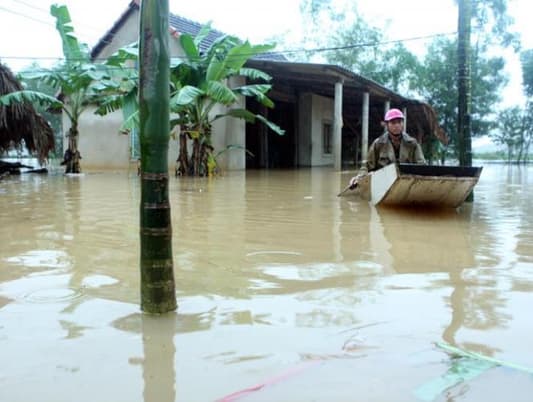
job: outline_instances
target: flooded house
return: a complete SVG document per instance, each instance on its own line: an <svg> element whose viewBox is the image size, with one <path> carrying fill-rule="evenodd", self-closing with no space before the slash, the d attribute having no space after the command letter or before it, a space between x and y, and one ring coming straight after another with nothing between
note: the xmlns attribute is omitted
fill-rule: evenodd
<svg viewBox="0 0 533 402"><path fill-rule="evenodd" d="M331 166L338 170L347 167L357 168L364 157L369 143L384 131L381 123L384 112L391 107L401 108L407 116L407 131L421 142L434 135L445 142L445 136L438 126L433 109L420 101L407 98L344 68L335 65L291 62L280 54L271 53L249 60L246 66L260 69L272 77L272 88L268 95L276 105L269 110L252 100L247 99L246 109L262 115L285 130L285 135L280 136L259 123L247 123L243 120L232 118L219 119L213 123L213 142L215 153L231 145L233 151L222 153L218 160L219 166L225 170L232 170ZM88 110L79 122L79 147L83 152L84 168L92 169L111 168L127 168L134 165L139 157L137 133L119 134L119 129L123 119L121 110L101 118ZM91 51L92 60L104 60L119 49L136 41L138 37L140 6L139 0L134 0ZM202 25L184 18L170 14L170 35L185 33L195 35L201 30ZM179 149L178 138L171 138L169 146L169 170L174 169ZM213 29L201 44L206 48L223 33ZM184 54L176 41L170 41L171 57L179 57ZM223 111L221 107L212 113Z"/></svg>

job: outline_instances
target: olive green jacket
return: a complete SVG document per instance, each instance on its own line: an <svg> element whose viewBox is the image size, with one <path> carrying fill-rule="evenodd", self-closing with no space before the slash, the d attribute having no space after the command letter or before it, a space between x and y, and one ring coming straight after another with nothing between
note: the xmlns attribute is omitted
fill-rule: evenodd
<svg viewBox="0 0 533 402"><path fill-rule="evenodd" d="M421 148L416 139L405 133L402 134L399 153L399 160L397 160L395 154L393 146L389 138L388 131L375 140L370 147L367 156L367 167L368 171L376 170L392 163L408 163L425 164L426 162Z"/></svg>

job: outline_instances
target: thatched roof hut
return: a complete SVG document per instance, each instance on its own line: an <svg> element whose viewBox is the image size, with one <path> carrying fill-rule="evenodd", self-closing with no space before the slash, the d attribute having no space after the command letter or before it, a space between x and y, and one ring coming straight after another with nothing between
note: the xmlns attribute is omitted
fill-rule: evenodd
<svg viewBox="0 0 533 402"><path fill-rule="evenodd" d="M48 154L54 149L54 135L53 130L49 124L40 114L36 112L32 105L25 103L22 103L9 106L0 105L0 155L12 149L24 147L42 163L48 158ZM0 96L24 89L8 67L0 63Z"/></svg>

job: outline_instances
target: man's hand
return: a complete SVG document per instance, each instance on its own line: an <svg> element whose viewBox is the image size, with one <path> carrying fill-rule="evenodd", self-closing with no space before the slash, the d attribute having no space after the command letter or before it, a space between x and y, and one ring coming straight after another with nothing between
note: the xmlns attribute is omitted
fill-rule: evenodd
<svg viewBox="0 0 533 402"><path fill-rule="evenodd" d="M362 177L366 176L366 173L362 174L361 173L351 178L348 185L336 196L340 196L347 192L349 190L353 190L358 186L359 182L359 181Z"/></svg>
<svg viewBox="0 0 533 402"><path fill-rule="evenodd" d="M356 188L359 183L359 181L363 176L364 178L365 174L358 174L350 179L349 184L349 188L352 189Z"/></svg>

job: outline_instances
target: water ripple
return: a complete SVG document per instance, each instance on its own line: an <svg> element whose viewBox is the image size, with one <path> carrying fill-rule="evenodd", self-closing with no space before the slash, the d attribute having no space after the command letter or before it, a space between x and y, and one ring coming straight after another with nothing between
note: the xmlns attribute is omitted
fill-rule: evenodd
<svg viewBox="0 0 533 402"><path fill-rule="evenodd" d="M54 289L41 289L24 295L23 298L25 300L34 303L50 303L65 302L74 300L79 298L84 295L81 289L63 288L56 288Z"/></svg>

